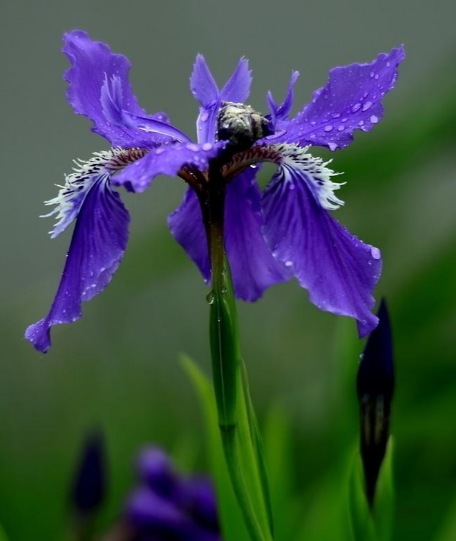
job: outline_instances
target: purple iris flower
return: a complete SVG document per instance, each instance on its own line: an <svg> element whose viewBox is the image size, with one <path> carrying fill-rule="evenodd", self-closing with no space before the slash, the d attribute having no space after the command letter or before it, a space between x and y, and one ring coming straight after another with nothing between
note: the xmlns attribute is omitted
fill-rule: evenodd
<svg viewBox="0 0 456 541"><path fill-rule="evenodd" d="M124 186L128 191L143 192L159 174L180 176L189 185L182 203L168 218L171 232L198 267L207 283L210 279L210 264L201 208L210 179L209 168L216 167L226 183L225 216L225 244L237 297L249 301L257 300L270 285L296 277L300 285L309 291L309 298L319 309L356 318L361 337L374 329L378 320L371 312L374 302L372 292L381 274L381 255L378 249L362 242L337 222L329 212L344 204L335 194L342 185L331 180L337 174L322 160L309 154L310 146L322 146L334 151L350 145L355 130L370 131L383 117L382 98L395 85L398 65L404 58L403 47L397 48L367 64L355 64L330 70L328 83L314 93L312 101L301 109L294 118L288 118L293 105L293 89L299 73L293 71L284 102L278 105L271 94L266 95L270 113L264 116L246 104L252 79L247 60L242 58L223 88L219 89L203 57L197 56L190 82L191 91L200 104L196 143L172 125L164 113L149 115L139 106L128 79L130 64L124 56L112 53L106 44L94 41L83 31L73 31L64 36L64 50L72 66L64 75L69 86L67 96L75 112L90 118L94 125L92 129L110 142L113 148L83 162L68 176L57 197L46 204L55 205L56 225L51 233L54 238L76 220L72 239L60 284L48 315L27 329L26 337L43 353L51 346L50 329L54 325L72 322L81 317L81 303L94 297L107 286L120 263L126 248L130 217L113 186ZM263 162L274 163L278 169L262 194L255 180Z"/></svg>
<svg viewBox="0 0 456 541"><path fill-rule="evenodd" d="M142 452L138 461L139 484L130 495L126 504L125 517L126 522L132 532L134 541L147 541L151 538L155 541L164 541L172 539L178 541L221 541L220 530L215 493L212 483L208 478L199 476L185 477L176 472L167 455L161 449L154 447L147 447Z"/></svg>

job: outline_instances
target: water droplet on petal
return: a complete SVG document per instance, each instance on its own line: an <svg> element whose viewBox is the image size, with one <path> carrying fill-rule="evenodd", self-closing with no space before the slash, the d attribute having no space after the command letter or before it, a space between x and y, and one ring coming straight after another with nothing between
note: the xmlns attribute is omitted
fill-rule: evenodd
<svg viewBox="0 0 456 541"><path fill-rule="evenodd" d="M198 152L199 150L199 146L193 143L189 143L188 145L187 143L187 149L192 150L190 151Z"/></svg>
<svg viewBox="0 0 456 541"><path fill-rule="evenodd" d="M371 108L373 104L371 103L373 102L368 101L365 103L364 104L362 108L363 111L366 111Z"/></svg>
<svg viewBox="0 0 456 541"><path fill-rule="evenodd" d="M378 117L376 115L372 115L370 118L371 123L373 124L377 124L379 121Z"/></svg>
<svg viewBox="0 0 456 541"><path fill-rule="evenodd" d="M202 149L205 151L208 151L212 149L212 144L208 142L202 145Z"/></svg>
<svg viewBox="0 0 456 541"><path fill-rule="evenodd" d="M361 104L360 103L356 103L352 108L352 112L355 113L361 108Z"/></svg>
<svg viewBox="0 0 456 541"><path fill-rule="evenodd" d="M338 147L337 143L331 142L329 144L328 142L328 146L331 151L335 151Z"/></svg>
<svg viewBox="0 0 456 541"><path fill-rule="evenodd" d="M209 116L208 112L206 111L202 113L200 119L202 122L206 122L208 120Z"/></svg>
<svg viewBox="0 0 456 541"><path fill-rule="evenodd" d="M327 132L331 132L333 130L333 126L331 125L327 125L326 127L325 125L324 131Z"/></svg>
<svg viewBox="0 0 456 541"><path fill-rule="evenodd" d="M374 78L375 74L372 70L370 73L370 77L373 78Z"/></svg>
<svg viewBox="0 0 456 541"><path fill-rule="evenodd" d="M378 260L381 258L381 253L379 249L375 247L371 247L371 254L373 258L373 259Z"/></svg>
<svg viewBox="0 0 456 541"><path fill-rule="evenodd" d="M365 125L364 124L364 121L362 120L360 121L359 121L358 125L361 126Z"/></svg>
<svg viewBox="0 0 456 541"><path fill-rule="evenodd" d="M337 129L339 130L337 131L343 131L345 128L345 126L341 125L339 125Z"/></svg>
<svg viewBox="0 0 456 541"><path fill-rule="evenodd" d="M285 266L287 267L291 267L293 264L294 263L290 260L286 260L288 261L285 261Z"/></svg>

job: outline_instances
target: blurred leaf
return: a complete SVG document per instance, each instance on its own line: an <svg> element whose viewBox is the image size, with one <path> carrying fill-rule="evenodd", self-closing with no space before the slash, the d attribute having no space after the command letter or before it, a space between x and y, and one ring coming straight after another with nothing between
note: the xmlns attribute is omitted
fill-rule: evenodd
<svg viewBox="0 0 456 541"><path fill-rule="evenodd" d="M367 501L364 488L364 478L361 460L359 454L357 453L351 472L349 484L348 502L349 508L349 519L353 541L378 541L373 520L371 514Z"/></svg>
<svg viewBox="0 0 456 541"><path fill-rule="evenodd" d="M364 477L361 459L358 452L352 469L349 488L349 516L354 541L390 541L392 537L394 513L394 488L392 466L392 458L393 450L392 439L390 438L385 456L378 477L373 509L370 509L366 498Z"/></svg>
<svg viewBox="0 0 456 541"><path fill-rule="evenodd" d="M391 436L390 438L387 447L385 456L378 477L374 505L373 514L376 531L379 541L391 541L394 522L395 500L394 486L393 465L393 441Z"/></svg>
<svg viewBox="0 0 456 541"><path fill-rule="evenodd" d="M292 451L293 445L291 420L285 409L278 406L273 406L267 411L264 430L264 447L270 482L275 529L275 540L280 541L287 541L292 538L296 531L302 511L296 504L297 497L294 491L296 472L296 468Z"/></svg>
<svg viewBox="0 0 456 541"><path fill-rule="evenodd" d="M249 541L249 536L242 515L235 497L225 462L218 426L217 411L212 386L208 379L188 356L183 355L180 361L192 381L199 398L204 414L211 467L216 485L223 536L225 541Z"/></svg>
<svg viewBox="0 0 456 541"><path fill-rule="evenodd" d="M0 526L0 541L9 541L1 525Z"/></svg>
<svg viewBox="0 0 456 541"><path fill-rule="evenodd" d="M437 535L434 539L434 541L454 541L456 538L456 501L455 499L449 510L443 524Z"/></svg>

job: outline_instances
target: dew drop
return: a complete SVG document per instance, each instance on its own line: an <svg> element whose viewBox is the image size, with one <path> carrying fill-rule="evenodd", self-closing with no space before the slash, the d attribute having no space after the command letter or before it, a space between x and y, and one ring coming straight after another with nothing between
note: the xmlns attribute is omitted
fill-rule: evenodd
<svg viewBox="0 0 456 541"><path fill-rule="evenodd" d="M372 70L370 73L370 77L373 78L374 78L375 74Z"/></svg>
<svg viewBox="0 0 456 541"><path fill-rule="evenodd" d="M359 121L358 125L361 126L365 125L364 124L364 121L362 120L360 121Z"/></svg>
<svg viewBox="0 0 456 541"><path fill-rule="evenodd" d="M352 112L355 113L361 108L361 104L360 103L356 103L352 108Z"/></svg>
<svg viewBox="0 0 456 541"><path fill-rule="evenodd" d="M212 149L212 144L208 142L202 145L202 149L205 151L208 151Z"/></svg>
<svg viewBox="0 0 456 541"><path fill-rule="evenodd" d="M206 111L202 113L200 118L202 122L206 122L208 120L209 116L208 112Z"/></svg>
<svg viewBox="0 0 456 541"><path fill-rule="evenodd" d="M371 123L373 124L377 124L379 121L378 117L374 115L373 114L370 118Z"/></svg>
<svg viewBox="0 0 456 541"><path fill-rule="evenodd" d="M381 253L379 249L375 247L371 247L371 254L373 258L373 259L378 260L381 258Z"/></svg>
<svg viewBox="0 0 456 541"><path fill-rule="evenodd" d="M335 151L338 147L337 143L331 142L329 144L328 142L328 146L331 151Z"/></svg>
<svg viewBox="0 0 456 541"><path fill-rule="evenodd" d="M290 260L286 260L285 262L285 266L287 267L291 267L293 264L294 263Z"/></svg>
<svg viewBox="0 0 456 541"><path fill-rule="evenodd" d="M340 116L340 113L335 113L331 116L335 119L340 118L341 114Z"/></svg>
<svg viewBox="0 0 456 541"><path fill-rule="evenodd" d="M190 151L198 152L199 150L199 146L193 143L189 143L188 145L187 143L187 149L192 150Z"/></svg>
<svg viewBox="0 0 456 541"><path fill-rule="evenodd" d="M366 111L371 108L373 104L371 103L373 102L368 101L365 103L364 104L362 108L363 111Z"/></svg>
<svg viewBox="0 0 456 541"><path fill-rule="evenodd" d="M344 131L345 127L346 126L340 125L339 125L337 129L339 130L337 131Z"/></svg>
<svg viewBox="0 0 456 541"><path fill-rule="evenodd" d="M207 302L210 306L211 305L214 303L215 298L215 294L213 290L211 290L206 297Z"/></svg>
<svg viewBox="0 0 456 541"><path fill-rule="evenodd" d="M331 125L327 125L326 127L325 125L324 131L327 132L331 132L333 130L333 126Z"/></svg>

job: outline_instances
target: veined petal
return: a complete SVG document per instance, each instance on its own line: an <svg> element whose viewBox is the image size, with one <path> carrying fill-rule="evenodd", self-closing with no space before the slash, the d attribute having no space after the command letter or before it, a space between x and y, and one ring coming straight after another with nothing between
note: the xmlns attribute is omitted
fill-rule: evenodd
<svg viewBox="0 0 456 541"><path fill-rule="evenodd" d="M47 316L27 329L25 336L40 352L46 352L51 345L50 330L52 326L76 321L82 314L81 303L91 299L102 291L110 282L122 259L128 239L129 214L122 203L118 194L109 188L109 176L105 174L98 177L89 190L80 208L61 280L54 300Z"/></svg>
<svg viewBox="0 0 456 541"><path fill-rule="evenodd" d="M232 180L227 186L225 216L225 245L231 269L235 292L236 296L247 301L254 301L261 297L266 289L272 285L289 279L291 276L284 264L274 258L269 249L262 235L263 219L260 206L261 194L255 179L257 170L249 167Z"/></svg>
<svg viewBox="0 0 456 541"><path fill-rule="evenodd" d="M405 57L404 47L394 48L389 54L382 53L373 62L362 64L354 64L343 67L337 67L331 70L327 84L314 93L312 102L306 106L293 120L284 122L279 127L287 132L277 140L288 142L294 142L304 145L308 144L325 146L332 150L348 146L353 139L353 132L357 130L370 131L374 125L380 121L384 113L382 101L386 93L394 88L398 74L398 67Z"/></svg>
<svg viewBox="0 0 456 541"><path fill-rule="evenodd" d="M209 283L211 274L207 240L200 206L198 198L193 189L189 187L180 206L172 213L168 216L168 226L173 236L186 252L189 257L198 267L206 283Z"/></svg>
<svg viewBox="0 0 456 541"><path fill-rule="evenodd" d="M99 182L100 178L108 178L117 171L123 168L127 165L143 157L147 151L143 149L131 148L133 149L125 149L118 148L95 153L89 161L75 160L76 166L71 174L65 176L65 184L61 187L58 196L44 203L47 205L55 205L55 209L50 213L41 217L47 217L55 215L57 221L53 229L50 233L52 238L54 238L64 231L74 220L79 213L86 197L93 185Z"/></svg>
<svg viewBox="0 0 456 541"><path fill-rule="evenodd" d="M198 54L195 61L190 79L190 89L196 100L198 100L202 106L207 106L219 99L219 90L216 82L212 75L203 55L202 54Z"/></svg>
<svg viewBox="0 0 456 541"><path fill-rule="evenodd" d="M280 166L264 194L262 204L265 222L264 234L271 250L276 258L284 263L297 278L301 286L309 290L309 300L320 309L339 315L345 315L357 319L360 336L364 336L376 326L378 319L370 311L375 303L371 293L379 279L381 271L381 255L377 248L363 243L337 222L323 206L312 189L312 185L301 167L292 168L290 164Z"/></svg>
<svg viewBox="0 0 456 541"><path fill-rule="evenodd" d="M201 104L199 115L197 121L197 138L199 144L211 143L216 140L217 123L219 110L223 101L234 102L243 102L248 96L250 92L250 87L252 79L247 59L241 58L233 73L221 91L220 91L203 56L199 54L196 59L190 81L190 87L194 96Z"/></svg>
<svg viewBox="0 0 456 541"><path fill-rule="evenodd" d="M105 137L114 146L149 148L170 138L146 132L137 128L130 118L125 116L124 111L139 116L167 122L167 117L162 113L148 117L146 113L139 105L128 79L130 64L125 56L112 53L108 46L100 42L92 41L88 34L82 31L76 30L64 35L64 44L63 51L71 62L72 67L66 71L64 78L69 84L67 92L67 98L76 114L84 115L91 119L94 124L93 131Z"/></svg>
<svg viewBox="0 0 456 541"><path fill-rule="evenodd" d="M221 150L226 146L225 142L213 143L215 144L207 143L200 145L193 143L184 144L178 143L164 145L152 150L141 159L126 168L112 179L113 184L118 185L124 185L129 189L136 192L141 192L148 188L155 177L161 174L172 176L178 174L181 169L185 166L190 168L194 168L199 171L204 171L208 166L209 160L217 156Z"/></svg>
<svg viewBox="0 0 456 541"><path fill-rule="evenodd" d="M247 99L249 97L252 80L251 70L249 68L249 63L247 59L241 57L233 73L223 88L220 93L221 100L224 101L236 103L244 103Z"/></svg>
<svg viewBox="0 0 456 541"><path fill-rule="evenodd" d="M310 147L303 147L293 144L274 144L272 145L257 145L244 152L236 154L230 163L225 166L223 173L226 178L233 178L239 171L244 170L247 166L261 162L271 162L279 166L277 176L288 182L292 173L300 175L302 181L306 183L314 197L323 208L334 210L345 203L334 194L345 183L334 183L331 178L340 174L335 172L327 167L332 161L324 162L320 157L314 157L307 152Z"/></svg>

